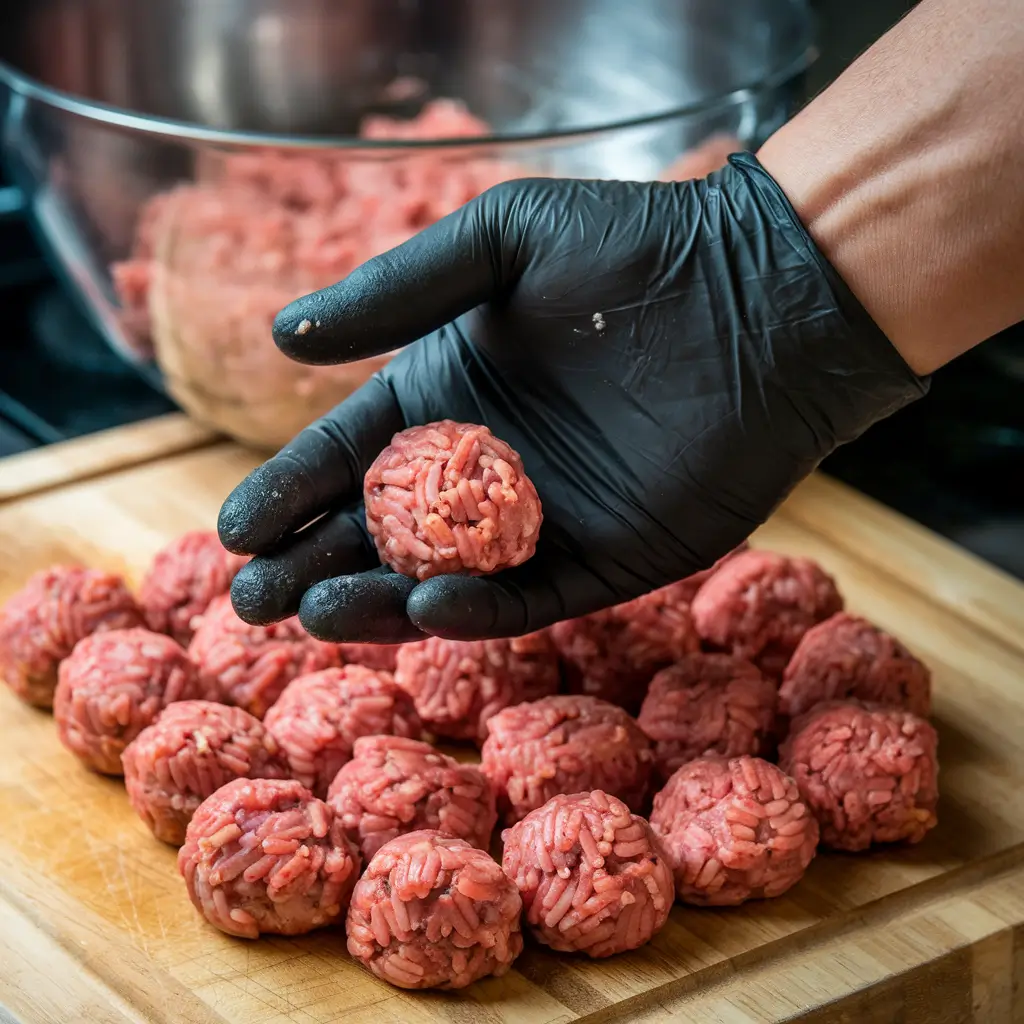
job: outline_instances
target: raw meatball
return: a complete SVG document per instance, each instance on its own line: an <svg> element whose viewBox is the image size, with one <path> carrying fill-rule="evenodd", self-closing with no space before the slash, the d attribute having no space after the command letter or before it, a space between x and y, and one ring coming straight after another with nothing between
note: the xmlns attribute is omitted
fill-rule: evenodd
<svg viewBox="0 0 1024 1024"><path fill-rule="evenodd" d="M709 568L690 575L681 581L677 593L682 600L691 603L697 592L704 583L728 561L737 555L749 549L749 544L745 541L717 561Z"/></svg>
<svg viewBox="0 0 1024 1024"><path fill-rule="evenodd" d="M228 934L251 939L265 933L297 935L340 921L359 871L359 857L330 808L295 780L237 779L225 784L199 806L188 826L185 841L178 854L178 869L184 877L191 901L210 923Z"/></svg>
<svg viewBox="0 0 1024 1024"><path fill-rule="evenodd" d="M437 735L455 739L468 739L480 744L487 737L487 720L505 707L557 693L560 683L560 669L557 653L545 631L517 638L462 642L433 637L423 641L404 645L397 658L396 681L413 698L418 712L427 727Z"/></svg>
<svg viewBox="0 0 1024 1024"><path fill-rule="evenodd" d="M59 680L54 699L54 714L60 741L94 771L112 775L122 775L121 753L167 705L204 696L195 672L183 648L170 638L141 628L98 632L81 640L59 667Z"/></svg>
<svg viewBox="0 0 1024 1024"><path fill-rule="evenodd" d="M569 691L606 700L635 712L642 702L648 683L655 672L699 648L699 641L689 609L690 584L684 579L625 603L555 625L549 630L564 662Z"/></svg>
<svg viewBox="0 0 1024 1024"><path fill-rule="evenodd" d="M12 596L0 611L0 675L21 699L38 707L51 708L58 677L58 664L69 655L78 641L95 632L110 629L126 629L143 625L142 614L120 576L74 566L55 566L34 574L23 589Z"/></svg>
<svg viewBox="0 0 1024 1024"><path fill-rule="evenodd" d="M937 736L930 723L902 709L848 702L820 704L793 722L791 731L780 751L780 766L795 778L801 794L821 823L823 845L856 852L875 843L905 841L916 844L937 824Z"/></svg>
<svg viewBox="0 0 1024 1024"><path fill-rule="evenodd" d="M347 917L348 952L380 978L404 989L460 989L486 976L505 974L523 947L520 929L521 900L515 885L489 855L463 840L430 829L400 835L379 849L356 886Z"/></svg>
<svg viewBox="0 0 1024 1024"><path fill-rule="evenodd" d="M403 645L397 644L343 643L338 645L343 663L362 665L371 669L388 671L394 673L396 666L398 653Z"/></svg>
<svg viewBox="0 0 1024 1024"><path fill-rule="evenodd" d="M925 718L930 713L931 695L931 672L897 640L865 620L845 613L840 613L808 630L801 640L786 668L779 694L779 710L783 714L794 718L821 702L850 698L903 708Z"/></svg>
<svg viewBox="0 0 1024 1024"><path fill-rule="evenodd" d="M423 580L436 575L448 573L488 574L520 564L533 556L542 520L541 504L533 484L525 474L520 456L507 444L494 436L486 427L446 420L407 429L395 435L367 472L363 485L367 522L381 558L397 572Z"/></svg>
<svg viewBox="0 0 1024 1024"><path fill-rule="evenodd" d="M202 700L188 700L171 704L127 746L122 755L126 789L132 806L158 839L179 847L184 841L188 824L200 803L228 782L238 778L288 778L288 772L275 741L261 722L240 708Z"/></svg>
<svg viewBox="0 0 1024 1024"><path fill-rule="evenodd" d="M227 592L236 573L247 561L246 557L230 553L221 544L214 531L194 531L177 538L157 554L140 587L139 598L147 624L152 631L168 634L186 647L194 633L194 621L205 612L214 598Z"/></svg>
<svg viewBox="0 0 1024 1024"><path fill-rule="evenodd" d="M327 801L342 822L351 841L358 846L365 860L369 860L384 844L399 835L426 828L464 839L476 848L487 849L497 816L493 788L478 766L460 763L424 742L403 737L377 735L356 739L351 760L340 769L329 789Z"/></svg>
<svg viewBox="0 0 1024 1024"><path fill-rule="evenodd" d="M810 627L840 611L843 601L832 579L815 563L805 558L791 557L768 551L749 550L730 559L702 586L693 600L692 609L697 630L705 641L755 663L768 675L778 679L803 635Z"/></svg>
<svg viewBox="0 0 1024 1024"><path fill-rule="evenodd" d="M767 754L773 746L777 688L751 663L727 654L698 654L688 656L654 676L638 718L638 724L654 744L656 771L663 781L683 764L705 754L718 754L726 757Z"/></svg>
<svg viewBox="0 0 1024 1024"><path fill-rule="evenodd" d="M504 833L503 869L519 888L531 933L540 942L562 952L582 952L596 959L639 947L650 940L666 923L674 898L673 876L664 849L645 819L632 813L624 803L600 790L556 796Z"/></svg>
<svg viewBox="0 0 1024 1024"><path fill-rule="evenodd" d="M227 594L214 599L198 624L188 650L205 688L223 702L240 706L261 720L291 680L299 676L340 664L340 656L336 645L322 642L309 636L294 617L266 626L252 626L242 621L234 612Z"/></svg>
<svg viewBox="0 0 1024 1024"><path fill-rule="evenodd" d="M422 734L422 726L410 698L395 682L390 673L374 671L358 665L348 665L306 675L292 681L265 717L266 726L283 751L293 777L323 799L338 770L352 757L353 744L358 737L380 734L417 738Z"/></svg>
<svg viewBox="0 0 1024 1024"><path fill-rule="evenodd" d="M729 759L718 757L696 759L681 767L655 797L650 826L662 837L673 868L677 894L683 902L711 906L736 905L748 899L780 896L800 879L814 856L819 838L819 825L801 799L795 781L774 765L754 756Z"/></svg>
<svg viewBox="0 0 1024 1024"><path fill-rule="evenodd" d="M557 795L601 789L624 801L630 807L639 808L644 801L653 764L650 742L632 718L619 707L592 697L572 695L550 697L504 709L488 722L489 735L482 749L482 769L495 787L500 807L508 824L513 824Z"/></svg>

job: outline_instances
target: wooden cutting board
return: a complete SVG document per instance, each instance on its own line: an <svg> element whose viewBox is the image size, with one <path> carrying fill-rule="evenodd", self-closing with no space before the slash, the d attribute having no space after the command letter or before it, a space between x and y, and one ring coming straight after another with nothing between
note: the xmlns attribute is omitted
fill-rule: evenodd
<svg viewBox="0 0 1024 1024"><path fill-rule="evenodd" d="M819 478L807 482L755 539L756 544L814 557L836 576L852 610L866 614L901 637L933 667L941 765L940 825L920 847L883 849L864 856L819 855L802 883L782 898L721 911L678 907L655 941L635 953L600 962L553 955L531 945L506 978L486 980L459 994L407 994L378 982L348 959L338 930L296 939L233 940L206 926L193 911L175 868L175 852L155 841L132 814L120 782L91 775L59 746L50 716L22 705L4 688L0 699L0 1021L118 1024L128 1021L260 1024L438 1024L532 1024L579 1021L700 1022L808 1021L819 1022L1024 1022L1024 749L1024 587L959 550L837 484ZM212 526L221 499L256 461L252 454L198 432L190 449L176 427L170 455L163 436L144 459L135 445L128 467L111 468L117 438L105 437L99 457L80 441L64 482L52 469L44 484L0 504L0 601L20 586L31 572L54 562L74 560L123 572L136 583L156 549L185 529ZM86 480L74 468L93 465Z"/></svg>

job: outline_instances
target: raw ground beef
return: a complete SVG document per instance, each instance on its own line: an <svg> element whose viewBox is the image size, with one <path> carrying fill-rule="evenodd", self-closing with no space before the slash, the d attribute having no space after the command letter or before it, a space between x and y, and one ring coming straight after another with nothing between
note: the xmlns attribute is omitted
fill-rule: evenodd
<svg viewBox="0 0 1024 1024"><path fill-rule="evenodd" d="M430 829L398 836L379 849L357 884L347 916L348 952L380 978L404 989L459 989L485 976L505 974L522 949L520 922L522 903L515 885L489 855L463 840Z"/></svg>
<svg viewBox="0 0 1024 1024"><path fill-rule="evenodd" d="M777 693L775 685L750 662L725 654L699 653L686 656L675 664L659 672L652 680L638 718L638 724L653 743L657 775L664 781L684 763L706 754L718 754L726 757L769 754L773 748Z"/></svg>
<svg viewBox="0 0 1024 1024"><path fill-rule="evenodd" d="M729 559L700 589L692 601L692 610L698 633L705 642L753 662L768 676L780 678L789 659L803 635L810 627L842 610L843 602L832 578L811 560L760 550L749 550Z"/></svg>
<svg viewBox="0 0 1024 1024"><path fill-rule="evenodd" d="M478 766L460 763L424 742L401 736L363 736L354 743L352 759L340 769L330 787L327 800L344 826L346 833L368 862L384 844L399 835L423 829L435 829L486 850L497 818L493 788Z"/></svg>
<svg viewBox="0 0 1024 1024"><path fill-rule="evenodd" d="M679 583L675 592L678 597L690 604L697 592L704 583L728 561L737 555L749 549L748 542L743 543L717 561L709 568L690 575Z"/></svg>
<svg viewBox="0 0 1024 1024"><path fill-rule="evenodd" d="M359 664L371 669L388 671L394 673L396 666L398 653L403 645L399 644L347 643L338 644L342 660L345 664Z"/></svg>
<svg viewBox="0 0 1024 1024"><path fill-rule="evenodd" d="M704 177L725 166L728 157L744 148L737 138L729 134L717 134L710 137L697 147L681 156L662 173L661 181L682 181Z"/></svg>
<svg viewBox="0 0 1024 1024"><path fill-rule="evenodd" d="M937 736L930 723L902 709L849 701L820 704L795 720L780 753L780 766L796 780L802 797L820 821L824 846L857 852L877 843L905 841L916 844L937 824Z"/></svg>
<svg viewBox="0 0 1024 1024"><path fill-rule="evenodd" d="M487 574L521 564L534 554L542 520L540 500L517 452L485 427L446 420L399 431L368 469L363 483L367 525L382 561L395 571L421 580L444 573Z"/></svg>
<svg viewBox="0 0 1024 1024"><path fill-rule="evenodd" d="M168 634L184 646L188 646L194 631L194 621L205 612L214 598L227 592L236 573L249 558L228 552L221 544L214 531L194 531L182 535L158 552L140 587L139 600L149 628L156 632Z"/></svg>
<svg viewBox="0 0 1024 1024"><path fill-rule="evenodd" d="M198 623L188 650L205 690L216 695L216 700L239 706L261 719L295 677L339 665L340 656L336 645L325 643L308 636L295 616L267 626L252 626L241 620L232 609L229 594L214 599Z"/></svg>
<svg viewBox="0 0 1024 1024"><path fill-rule="evenodd" d="M556 796L501 835L504 843L503 868L521 892L527 924L536 940L560 952L582 952L596 959L637 948L650 940L666 923L674 898L673 876L664 849L645 819L632 813L624 803L600 790Z"/></svg>
<svg viewBox="0 0 1024 1024"><path fill-rule="evenodd" d="M243 709L204 700L186 700L171 704L123 750L122 761L127 792L131 805L158 839L179 847L184 841L188 824L200 803L229 781L240 778L288 778L288 771L275 741L261 722Z"/></svg>
<svg viewBox="0 0 1024 1024"><path fill-rule="evenodd" d="M550 697L504 709L488 721L489 735L482 748L482 769L495 787L499 805L507 824L513 824L557 795L601 789L637 810L643 805L653 765L650 742L632 718L619 707L592 697L570 695Z"/></svg>
<svg viewBox="0 0 1024 1024"><path fill-rule="evenodd" d="M295 780L237 779L224 785L199 806L188 826L185 842L178 853L178 865L194 905L212 925L231 935L253 939L264 933L298 935L338 922L344 912L359 870L359 857L330 808Z"/></svg>
<svg viewBox="0 0 1024 1024"><path fill-rule="evenodd" d="M779 692L779 710L783 715L794 717L802 714L818 703L849 698L899 707L925 718L931 711L931 675L929 669L909 652L904 645L866 620L846 613L840 613L809 629L802 638L786 668Z"/></svg>
<svg viewBox="0 0 1024 1024"><path fill-rule="evenodd" d="M351 758L354 742L361 736L388 734L417 739L423 730L411 699L395 682L390 673L368 669L358 665L347 665L302 676L291 681L265 716L266 727L282 749L292 776L323 799L340 768Z"/></svg>
<svg viewBox="0 0 1024 1024"><path fill-rule="evenodd" d="M560 686L560 669L557 654L546 631L517 638L462 642L433 637L423 641L404 645L397 658L396 681L415 701L416 709L427 728L437 735L455 739L468 739L480 744L487 738L487 720L505 707L555 694Z"/></svg>
<svg viewBox="0 0 1024 1024"><path fill-rule="evenodd" d="M204 696L194 669L182 647L171 638L140 628L97 632L81 640L60 666L58 684L54 697L54 715L60 741L90 768L109 775L122 775L121 753L168 705L179 700L197 699Z"/></svg>
<svg viewBox="0 0 1024 1024"><path fill-rule="evenodd" d="M751 898L780 896L800 879L816 853L819 836L818 823L800 798L796 782L777 767L759 758L745 756L731 759L716 757L697 759L681 767L655 797L650 824L663 841L675 874L676 893L684 902L707 906L735 905Z"/></svg>
<svg viewBox="0 0 1024 1024"><path fill-rule="evenodd" d="M21 590L14 594L0 610L0 676L21 699L38 707L51 708L58 677L58 665L81 639L99 630L132 628L143 624L142 613L120 576L74 566L56 566L35 573Z"/></svg>
<svg viewBox="0 0 1024 1024"><path fill-rule="evenodd" d="M562 658L570 691L606 700L635 712L642 702L648 683L656 671L699 649L699 641L689 608L690 584L685 580L666 586L628 602L575 619L555 624L549 632Z"/></svg>

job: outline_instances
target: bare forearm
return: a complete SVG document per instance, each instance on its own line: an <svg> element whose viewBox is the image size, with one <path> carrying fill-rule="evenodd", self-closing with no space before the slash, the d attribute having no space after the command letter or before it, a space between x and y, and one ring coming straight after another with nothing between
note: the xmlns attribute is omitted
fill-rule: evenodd
<svg viewBox="0 0 1024 1024"><path fill-rule="evenodd" d="M926 374L1024 316L1024 4L1019 0L925 0L763 147L758 157L789 197L816 242L914 370Z"/></svg>

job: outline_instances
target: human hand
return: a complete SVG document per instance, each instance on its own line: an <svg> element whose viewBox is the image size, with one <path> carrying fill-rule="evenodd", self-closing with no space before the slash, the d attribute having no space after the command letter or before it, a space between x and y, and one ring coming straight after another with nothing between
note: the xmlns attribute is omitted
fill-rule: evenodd
<svg viewBox="0 0 1024 1024"><path fill-rule="evenodd" d="M302 363L327 364L363 358L407 345L381 373L246 478L225 501L217 526L229 550L257 555L236 576L231 596L241 618L262 624L297 612L311 634L329 640L399 642L431 633L458 639L521 634L634 597L707 567L747 537L826 454L926 390L817 250L777 186L750 155L741 155L706 180L669 184L537 179L499 186L337 284L289 304L274 323L275 342ZM395 431L443 418L482 423L518 450L543 502L544 523L537 553L528 563L490 577L440 576L421 583L381 569L365 527L361 499L363 474Z"/></svg>

